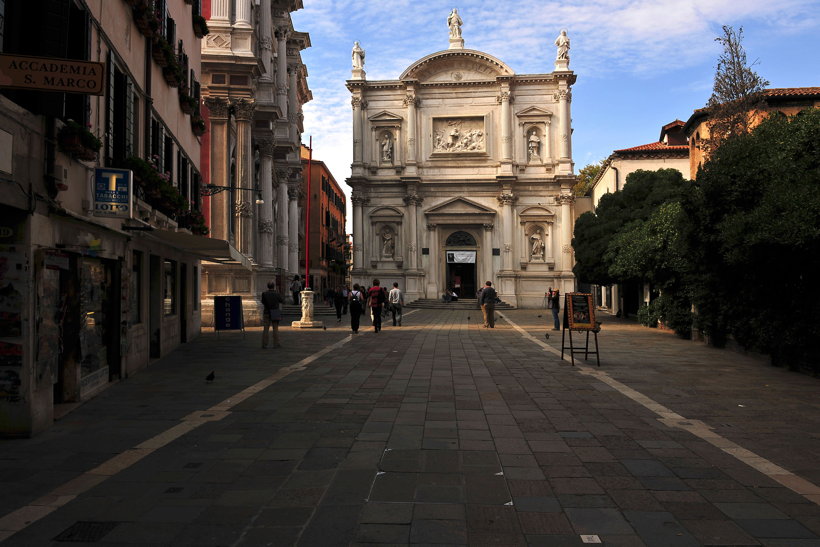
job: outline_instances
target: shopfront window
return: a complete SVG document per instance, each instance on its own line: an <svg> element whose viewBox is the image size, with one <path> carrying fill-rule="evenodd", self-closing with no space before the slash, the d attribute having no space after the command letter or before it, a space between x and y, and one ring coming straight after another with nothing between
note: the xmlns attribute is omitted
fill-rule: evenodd
<svg viewBox="0 0 820 547"><path fill-rule="evenodd" d="M81 366L81 379L85 379L108 366L108 343L107 314L110 285L110 276L102 259L84 258L81 260L80 283L80 334Z"/></svg>
<svg viewBox="0 0 820 547"><path fill-rule="evenodd" d="M164 260L164 279L165 277L164 290L163 307L165 315L174 315L177 311L177 300L176 296L177 284L177 265L176 261L170 260Z"/></svg>

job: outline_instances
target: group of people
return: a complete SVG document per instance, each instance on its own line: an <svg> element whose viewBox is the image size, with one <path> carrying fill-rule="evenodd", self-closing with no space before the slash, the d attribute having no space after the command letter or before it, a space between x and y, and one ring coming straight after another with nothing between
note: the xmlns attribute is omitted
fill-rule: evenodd
<svg viewBox="0 0 820 547"><path fill-rule="evenodd" d="M392 314L392 326L401 326L404 301L404 296L397 282L393 283L392 289L388 292L385 288L381 287L379 279L373 279L371 287L365 288L355 283L349 297L349 306L351 317L351 328L353 335L359 332L361 315L368 309L375 333L381 332L383 315Z"/></svg>

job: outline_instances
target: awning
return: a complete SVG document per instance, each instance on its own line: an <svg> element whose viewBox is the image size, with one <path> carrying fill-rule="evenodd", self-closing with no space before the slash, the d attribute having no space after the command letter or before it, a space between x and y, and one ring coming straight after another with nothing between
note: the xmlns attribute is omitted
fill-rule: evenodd
<svg viewBox="0 0 820 547"><path fill-rule="evenodd" d="M241 253L227 241L186 233L158 229L143 233L147 236L153 238L196 256L202 260L231 265L240 265L250 270L252 265L248 257Z"/></svg>

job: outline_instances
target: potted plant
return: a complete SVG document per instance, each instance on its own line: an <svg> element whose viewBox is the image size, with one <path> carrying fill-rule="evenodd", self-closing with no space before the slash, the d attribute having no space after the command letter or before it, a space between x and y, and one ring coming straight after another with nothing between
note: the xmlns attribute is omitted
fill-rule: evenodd
<svg viewBox="0 0 820 547"><path fill-rule="evenodd" d="M97 153L101 147L102 143L100 139L86 127L74 121L69 119L59 131L57 135L58 145L61 150L72 155L78 159L86 161L94 161L97 157Z"/></svg>
<svg viewBox="0 0 820 547"><path fill-rule="evenodd" d="M205 219L201 211L195 210L189 210L178 216L178 225L183 228L189 229L194 235L208 235L209 230L206 224Z"/></svg>
<svg viewBox="0 0 820 547"><path fill-rule="evenodd" d="M203 135L206 131L206 127L205 120L201 116L197 115L193 115L191 118L191 128L193 133L198 137Z"/></svg>
<svg viewBox="0 0 820 547"><path fill-rule="evenodd" d="M181 110L186 114L192 115L196 109L198 105L198 101L193 97L189 95L185 94L180 94L179 99Z"/></svg>
<svg viewBox="0 0 820 547"><path fill-rule="evenodd" d="M155 62L161 67L166 67L168 64L168 54L167 49L173 49L165 38L159 35L154 35L152 45L152 56ZM173 56L173 51L171 51L171 56Z"/></svg>
<svg viewBox="0 0 820 547"><path fill-rule="evenodd" d="M203 16L194 14L192 20L192 25L194 33L197 38L202 38L210 32L207 25L206 20Z"/></svg>

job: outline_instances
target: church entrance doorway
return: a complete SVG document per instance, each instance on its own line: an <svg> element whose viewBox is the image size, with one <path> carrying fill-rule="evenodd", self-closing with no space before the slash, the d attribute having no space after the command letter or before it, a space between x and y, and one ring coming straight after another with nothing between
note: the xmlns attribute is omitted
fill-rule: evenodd
<svg viewBox="0 0 820 547"><path fill-rule="evenodd" d="M475 263L448 263L447 274L447 287L452 288L459 298L474 298L477 290L476 283L476 272Z"/></svg>
<svg viewBox="0 0 820 547"><path fill-rule="evenodd" d="M460 298L474 298L477 290L476 256L477 247L475 238L467 232L458 231L451 234L447 239L445 245L445 256L446 270L445 289L452 290Z"/></svg>

